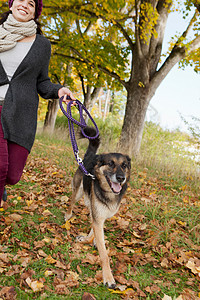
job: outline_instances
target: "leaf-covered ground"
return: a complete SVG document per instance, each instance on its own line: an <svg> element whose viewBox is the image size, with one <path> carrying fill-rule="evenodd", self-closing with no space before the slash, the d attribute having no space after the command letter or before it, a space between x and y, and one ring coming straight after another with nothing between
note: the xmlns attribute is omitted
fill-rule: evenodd
<svg viewBox="0 0 200 300"><path fill-rule="evenodd" d="M21 180L15 187L8 187L8 200L0 211L0 299L148 299L176 299L195 300L200 299L200 196L199 191L192 189L192 178L183 179L177 179L171 174L166 175L143 168L132 166L131 181L126 195L123 200L119 212L111 219L106 222L105 231L107 248L111 259L111 265L117 284L117 289L113 291L103 287L101 269L97 250L91 245L82 245L76 241L76 236L81 233L86 234L89 230L90 224L87 211L82 200L76 205L72 219L65 223L63 216L71 193L71 179L77 166L73 157L70 145L41 141L37 139Z"/></svg>

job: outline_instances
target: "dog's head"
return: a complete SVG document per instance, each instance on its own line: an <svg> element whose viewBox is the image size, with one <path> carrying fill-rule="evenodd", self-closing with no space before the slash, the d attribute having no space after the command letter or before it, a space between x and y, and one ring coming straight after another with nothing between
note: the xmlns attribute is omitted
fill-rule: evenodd
<svg viewBox="0 0 200 300"><path fill-rule="evenodd" d="M102 154L97 156L97 163L94 169L95 171L95 175L97 178L103 190L107 192L112 192L115 194L119 194L121 193L123 188L129 180L130 176L131 164L131 160L128 155L124 155L120 153L110 153L106 154Z"/></svg>

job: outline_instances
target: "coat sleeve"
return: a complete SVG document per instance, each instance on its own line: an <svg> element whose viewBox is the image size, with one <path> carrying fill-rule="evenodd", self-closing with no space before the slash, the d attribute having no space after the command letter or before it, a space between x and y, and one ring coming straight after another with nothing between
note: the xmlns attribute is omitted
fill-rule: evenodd
<svg viewBox="0 0 200 300"><path fill-rule="evenodd" d="M42 97L45 99L57 99L58 97L58 90L63 86L61 85L52 83L50 79L48 74L49 70L49 65L51 54L51 46L50 42L46 39L45 51L44 55L44 59L42 63L41 70L37 80L37 91L41 97Z"/></svg>

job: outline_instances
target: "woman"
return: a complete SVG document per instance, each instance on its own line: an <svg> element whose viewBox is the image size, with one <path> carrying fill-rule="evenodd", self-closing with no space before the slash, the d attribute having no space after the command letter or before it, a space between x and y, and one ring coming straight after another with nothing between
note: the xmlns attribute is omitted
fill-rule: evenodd
<svg viewBox="0 0 200 300"><path fill-rule="evenodd" d="M7 195L5 187L6 184L14 185L19 181L29 153L30 153L35 137L37 122L37 115L39 95L46 99L55 99L64 96L64 100L67 104L67 94L71 99L76 100L69 89L58 84L53 84L48 77L48 70L51 53L51 48L50 43L43 35L42 37L38 19L42 10L42 0L9 0L9 6L10 10L2 16L0 23L0 109L0 203L1 207L2 199L6 201Z"/></svg>

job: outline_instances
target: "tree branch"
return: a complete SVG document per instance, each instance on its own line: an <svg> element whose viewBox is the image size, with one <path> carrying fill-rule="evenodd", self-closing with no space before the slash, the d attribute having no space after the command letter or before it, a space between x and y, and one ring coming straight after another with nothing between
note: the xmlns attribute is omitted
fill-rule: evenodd
<svg viewBox="0 0 200 300"><path fill-rule="evenodd" d="M83 37L83 35L80 27L80 23L78 19L75 20L78 32L80 35L82 39Z"/></svg>
<svg viewBox="0 0 200 300"><path fill-rule="evenodd" d="M142 58L143 56L141 48L140 39L139 24L139 9L141 8L139 8L141 4L141 1L136 0L136 10L135 25L135 34L136 40L137 52L139 57Z"/></svg>
<svg viewBox="0 0 200 300"><path fill-rule="evenodd" d="M133 44L132 40L126 31L123 27L119 22L115 21L115 24L112 24L115 26L116 25L120 30L127 41L132 51L133 51L134 46L134 42Z"/></svg>
<svg viewBox="0 0 200 300"><path fill-rule="evenodd" d="M200 5L199 0L193 0L193 3L195 7L196 7L199 12L200 12Z"/></svg>
<svg viewBox="0 0 200 300"><path fill-rule="evenodd" d="M96 67L103 72L111 77L117 79L126 89L127 87L127 83L123 80L121 79L119 75L114 72L109 71L106 67L101 66L100 64L96 65L94 63L87 59L83 57L81 53L76 49L72 47L69 48L79 57L79 58L68 55L67 55L60 53L56 52L53 54L58 55L59 55L63 57L75 60L79 62L88 64L89 65L94 68L96 68Z"/></svg>
<svg viewBox="0 0 200 300"><path fill-rule="evenodd" d="M189 54L196 50L200 47L200 36L197 36L190 44L190 48L188 50L185 46L181 47L177 46L179 45L175 45L170 54L158 71L156 72L151 81L152 93L154 94L155 91L159 86L163 80L175 65L179 62Z"/></svg>
<svg viewBox="0 0 200 300"><path fill-rule="evenodd" d="M66 58L71 59L69 60L74 60L81 63L87 63L82 60L76 57L70 55L66 55L62 53L55 52L54 55L60 56Z"/></svg>
<svg viewBox="0 0 200 300"><path fill-rule="evenodd" d="M187 54L189 54L194 51L200 48L200 35L196 37L190 44L190 46L188 50L187 49Z"/></svg>
<svg viewBox="0 0 200 300"><path fill-rule="evenodd" d="M160 68L154 75L151 80L150 84L152 93L151 96L151 98L154 94L156 90L164 79L175 65L182 59L183 59L185 55L185 51L183 51L183 49L176 47L171 53Z"/></svg>
<svg viewBox="0 0 200 300"><path fill-rule="evenodd" d="M172 4L169 3L167 7L166 8L166 4L164 5L163 6L163 1L156 1L155 5L159 16L155 29L157 33L157 37L153 35L152 36L150 42L149 50L150 64L150 78L153 76L156 70L158 62L159 62L161 53L162 51L162 47L165 31L167 21L170 7Z"/></svg>
<svg viewBox="0 0 200 300"><path fill-rule="evenodd" d="M107 68L102 66L99 63L97 66L99 70L103 71L106 74L118 80L122 85L126 87L127 86L125 81L121 79L119 75L114 72L110 72ZM71 50L80 57L83 61L89 65L90 65L95 68L96 66L96 65L87 59L82 56L80 52L76 49L72 47L71 46Z"/></svg>
<svg viewBox="0 0 200 300"><path fill-rule="evenodd" d="M84 34L88 34L87 33L90 29L92 25L92 22L90 20L89 23L84 32Z"/></svg>
<svg viewBox="0 0 200 300"><path fill-rule="evenodd" d="M181 37L186 38L194 23L196 19L198 14L200 13L196 10L188 25L187 29L184 31Z"/></svg>
<svg viewBox="0 0 200 300"><path fill-rule="evenodd" d="M84 97L85 99L86 94L85 89L84 80L83 76L79 73L78 73L81 83Z"/></svg>
<svg viewBox="0 0 200 300"><path fill-rule="evenodd" d="M187 36L198 14L198 10L197 12L196 10L188 25L186 29L178 39L172 50L170 54L165 61L158 71L156 72L151 81L151 85L154 86L153 90L158 88L158 87L163 80L174 66L189 54L196 50L200 47L200 35L198 36L189 43L189 49L186 45L180 46L180 42L184 37L184 40Z"/></svg>

